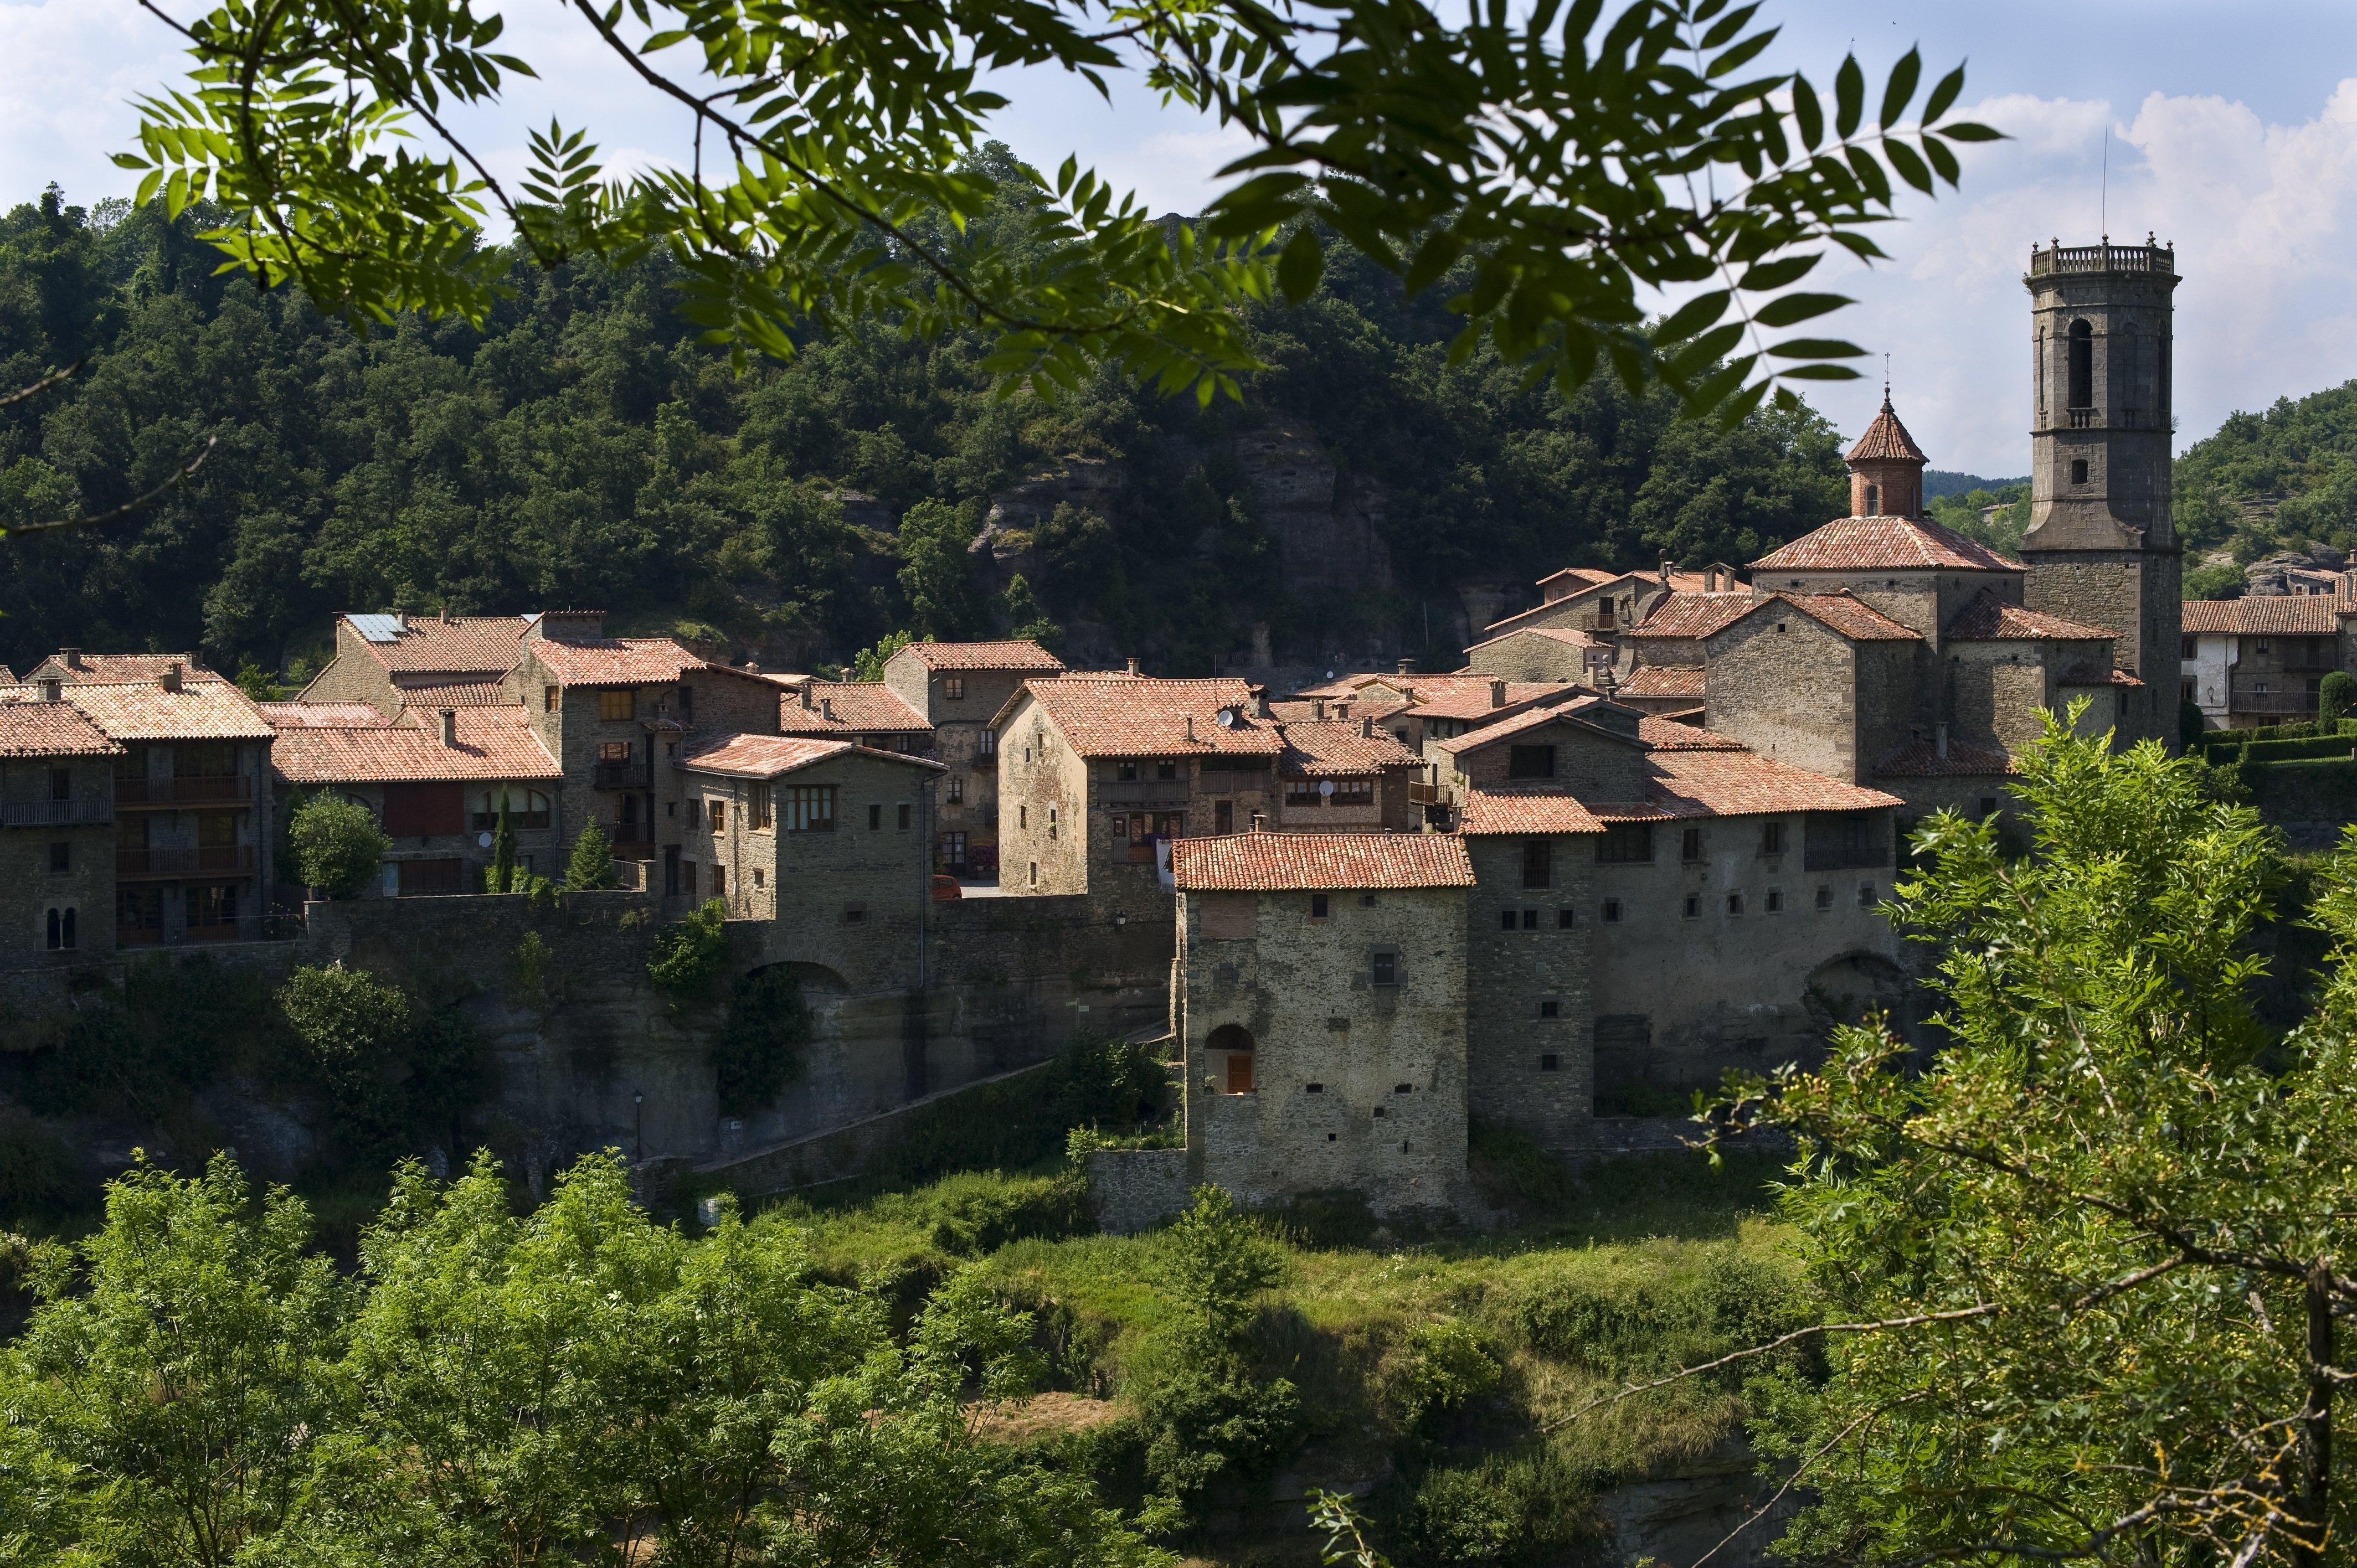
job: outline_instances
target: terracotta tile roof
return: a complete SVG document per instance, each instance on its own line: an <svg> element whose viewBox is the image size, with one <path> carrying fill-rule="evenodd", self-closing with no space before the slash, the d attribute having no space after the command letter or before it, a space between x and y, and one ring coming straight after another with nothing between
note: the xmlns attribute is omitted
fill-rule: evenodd
<svg viewBox="0 0 2357 1568"><path fill-rule="evenodd" d="M1575 682L1504 682L1503 704L1493 702L1493 678L1482 675L1414 676L1406 681L1411 698L1407 710L1418 716L1473 720L1522 704L1580 690Z"/></svg>
<svg viewBox="0 0 2357 1568"><path fill-rule="evenodd" d="M361 639L361 645L371 658L385 670L503 674L519 663L519 644L533 618L517 616L477 618L460 617L446 621L427 617L406 617L400 630L387 642Z"/></svg>
<svg viewBox="0 0 2357 1568"><path fill-rule="evenodd" d="M834 682L814 680L807 682L811 706L804 709L799 687L780 699L780 732L797 736L845 736L865 733L934 733L924 715L880 682Z"/></svg>
<svg viewBox="0 0 2357 1568"><path fill-rule="evenodd" d="M1601 832L1604 824L1576 798L1558 789L1523 791L1469 789L1460 814L1460 832L1469 835Z"/></svg>
<svg viewBox="0 0 2357 1568"><path fill-rule="evenodd" d="M1621 634L1625 638L1674 638L1696 639L1713 635L1746 612L1758 599L1749 590L1707 594L1700 591L1674 592L1662 600L1641 622Z"/></svg>
<svg viewBox="0 0 2357 1568"><path fill-rule="evenodd" d="M2116 668L2107 669L2100 666L2083 663L2072 667L2057 677L2057 685L2110 685L2140 688L2145 684L2134 674Z"/></svg>
<svg viewBox="0 0 2357 1568"><path fill-rule="evenodd" d="M1568 578L1582 586L1592 585L1613 580L1621 574L1600 568L1575 567L1563 568L1538 580L1539 585L1543 589L1546 585Z"/></svg>
<svg viewBox="0 0 2357 1568"><path fill-rule="evenodd" d="M1221 836L1178 839L1171 844L1175 885L1180 891L1267 891L1472 886L1476 881L1463 840L1452 835L1255 832Z"/></svg>
<svg viewBox="0 0 2357 1568"><path fill-rule="evenodd" d="M0 684L11 684L16 683L16 678L11 669L5 664L0 664Z"/></svg>
<svg viewBox="0 0 2357 1568"><path fill-rule="evenodd" d="M1250 688L1241 680L1227 678L1180 680L1070 673L1055 679L1028 681L992 721L998 724L1028 693L1050 717L1070 745L1082 756L1175 756L1222 753L1277 755L1284 747L1277 721L1250 717ZM1217 718L1222 709L1242 710L1243 714L1232 726L1222 726Z"/></svg>
<svg viewBox="0 0 2357 1568"><path fill-rule="evenodd" d="M1571 723L1625 741L1633 746L1641 744L1639 732L1643 715L1636 710L1620 707L1592 694L1582 699L1549 706L1534 707L1469 733L1436 742L1438 750L1456 755L1487 746L1554 722Z"/></svg>
<svg viewBox="0 0 2357 1568"><path fill-rule="evenodd" d="M72 702L99 727L118 741L194 739L270 739L277 733L242 690L218 678L183 682L180 692L168 693L155 682L89 682L74 685Z"/></svg>
<svg viewBox="0 0 2357 1568"><path fill-rule="evenodd" d="M2180 605L2182 631L2188 634L2286 635L2331 635L2339 629L2336 596L2321 595L2254 596L2232 600L2192 600Z"/></svg>
<svg viewBox="0 0 2357 1568"><path fill-rule="evenodd" d="M1387 768L1419 766L1422 758L1387 731L1378 728L1363 736L1357 720L1286 719L1281 725L1285 749L1278 763L1281 776L1292 777L1364 775Z"/></svg>
<svg viewBox="0 0 2357 1568"><path fill-rule="evenodd" d="M1804 614L1853 641L1900 640L1921 640L1919 633L1887 617L1846 592L1828 594L1787 593L1769 594L1757 600L1752 610L1782 608Z"/></svg>
<svg viewBox="0 0 2357 1568"><path fill-rule="evenodd" d="M1846 456L1846 461L1852 464L1874 460L1899 460L1921 464L1929 462L1897 416L1887 394L1878 413Z"/></svg>
<svg viewBox="0 0 2357 1568"><path fill-rule="evenodd" d="M30 757L120 755L124 749L92 723L70 701L51 702L0 699L0 757Z"/></svg>
<svg viewBox="0 0 2357 1568"><path fill-rule="evenodd" d="M406 706L427 711L448 707L522 705L520 697L497 682L443 682L411 684L396 682L395 690Z"/></svg>
<svg viewBox="0 0 2357 1568"><path fill-rule="evenodd" d="M1648 718L1676 721L1684 727L1699 727L1704 725L1706 710L1702 704L1697 703L1690 706L1648 712Z"/></svg>
<svg viewBox="0 0 2357 1568"><path fill-rule="evenodd" d="M1928 520L1889 517L1854 517L1834 520L1750 564L1756 585L1760 574L1782 571L1961 570L2023 572L2026 568L1979 543Z"/></svg>
<svg viewBox="0 0 2357 1568"><path fill-rule="evenodd" d="M1415 680L1415 676L1391 673L1354 672L1332 679L1323 683L1302 688L1292 694L1296 698L1349 698L1368 686L1381 684L1387 686Z"/></svg>
<svg viewBox="0 0 2357 1568"><path fill-rule="evenodd" d="M1656 749L1735 751L1746 749L1741 743L1729 736L1705 728L1701 725L1680 722L1672 715L1648 714L1640 722L1640 738ZM1694 709L1685 712L1698 714L1703 710Z"/></svg>
<svg viewBox="0 0 2357 1568"><path fill-rule="evenodd" d="M1663 697L1701 697L1705 695L1706 670L1699 666L1638 666L1617 688L1618 694L1628 696Z"/></svg>
<svg viewBox="0 0 2357 1568"><path fill-rule="evenodd" d="M669 638L577 639L533 639L530 645L532 654L560 685L651 684L675 682L685 670L701 668L724 669L727 667L711 665Z"/></svg>
<svg viewBox="0 0 2357 1568"><path fill-rule="evenodd" d="M1518 628L1468 647L1469 653L1516 636L1536 636L1576 647L1605 646L1593 636L1576 628L1556 626Z"/></svg>
<svg viewBox="0 0 2357 1568"><path fill-rule="evenodd" d="M679 760L678 766L687 769L757 779L775 778L831 758L855 755L882 758L933 771L947 771L940 763L907 755L862 746L842 740L799 736L735 734L717 736Z"/></svg>
<svg viewBox="0 0 2357 1568"><path fill-rule="evenodd" d="M2110 629L2092 626L2002 601L1986 589L1958 612L1945 634L1951 640L2083 639L2113 639L2118 634Z"/></svg>
<svg viewBox="0 0 2357 1568"><path fill-rule="evenodd" d="M1646 760L1653 777L1648 787L1648 803L1673 818L1770 814L1808 811L1854 811L1894 806L1903 803L1889 794L1852 785L1784 765L1743 750L1663 750L1654 751Z"/></svg>
<svg viewBox="0 0 2357 1568"><path fill-rule="evenodd" d="M322 728L343 729L382 727L391 724L371 703L361 702L314 703L290 701L256 703L257 710L275 729Z"/></svg>
<svg viewBox="0 0 2357 1568"><path fill-rule="evenodd" d="M78 664L69 668L62 651L43 660L26 678L27 683L52 677L70 685L89 682L127 682L160 680L174 662L181 665L185 681L219 681L224 678L209 669L193 653L77 653Z"/></svg>
<svg viewBox="0 0 2357 1568"><path fill-rule="evenodd" d="M1899 778L1924 778L1966 776L1982 777L2005 776L2017 770L2010 756L2001 749L1977 747L1951 740L1944 758L1939 755L1934 742L1915 742L1902 747L1882 760L1874 770L1878 777Z"/></svg>
<svg viewBox="0 0 2357 1568"><path fill-rule="evenodd" d="M280 732L272 747L272 763L279 774L295 783L433 782L458 780L547 781L562 779L562 772L531 728L524 711L477 708L459 708L454 716L457 745L444 746L437 729L407 722L350 728L292 727Z"/></svg>
<svg viewBox="0 0 2357 1568"><path fill-rule="evenodd" d="M905 651L920 660L928 669L941 671L1060 671L1067 668L1062 661L1035 642L1025 639L971 642L921 642L909 644Z"/></svg>

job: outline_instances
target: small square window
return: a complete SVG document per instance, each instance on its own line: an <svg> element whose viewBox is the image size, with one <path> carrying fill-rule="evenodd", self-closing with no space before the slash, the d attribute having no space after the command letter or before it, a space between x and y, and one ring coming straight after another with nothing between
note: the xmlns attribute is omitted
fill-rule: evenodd
<svg viewBox="0 0 2357 1568"><path fill-rule="evenodd" d="M1784 852L1785 833L1785 823L1781 821L1770 821L1763 824L1760 853L1766 855L1779 854Z"/></svg>
<svg viewBox="0 0 2357 1568"><path fill-rule="evenodd" d="M1326 919L1329 913L1329 896L1322 892L1310 895L1309 915L1312 919Z"/></svg>
<svg viewBox="0 0 2357 1568"><path fill-rule="evenodd" d="M1376 908L1377 899L1375 895L1372 893L1361 894L1359 901L1361 908Z"/></svg>
<svg viewBox="0 0 2357 1568"><path fill-rule="evenodd" d="M1697 827L1690 827L1683 830L1681 846L1681 860L1686 863L1695 863L1703 860L1703 831Z"/></svg>
<svg viewBox="0 0 2357 1568"><path fill-rule="evenodd" d="M1323 1093L1324 1086L1321 1082L1310 1082L1305 1086L1306 1092L1312 1094Z"/></svg>
<svg viewBox="0 0 2357 1568"><path fill-rule="evenodd" d="M1779 887L1771 887L1767 890L1765 908L1767 912L1773 913L1782 912L1784 907L1782 890Z"/></svg>
<svg viewBox="0 0 2357 1568"><path fill-rule="evenodd" d="M962 677L952 676L944 678L944 695L946 700L954 701L963 700L963 682Z"/></svg>
<svg viewBox="0 0 2357 1568"><path fill-rule="evenodd" d="M1858 889L1858 906L1862 908L1872 909L1878 901L1877 885L1870 883L1860 883Z"/></svg>
<svg viewBox="0 0 2357 1568"><path fill-rule="evenodd" d="M1138 775L1138 763L1134 760L1123 760L1116 763L1116 781L1136 781Z"/></svg>
<svg viewBox="0 0 2357 1568"><path fill-rule="evenodd" d="M70 873L71 865L71 845L70 842L60 842L48 844L48 871L54 875L62 875Z"/></svg>
<svg viewBox="0 0 2357 1568"><path fill-rule="evenodd" d="M1731 917L1740 917L1744 912L1744 896L1738 892L1728 894L1727 901L1727 912Z"/></svg>
<svg viewBox="0 0 2357 1568"><path fill-rule="evenodd" d="M1601 918L1606 923L1620 923L1622 918L1622 902L1615 897L1603 900Z"/></svg>
<svg viewBox="0 0 2357 1568"><path fill-rule="evenodd" d="M1518 918L1515 910L1509 908L1501 911L1501 925L1502 930L1512 931L1518 929Z"/></svg>
<svg viewBox="0 0 2357 1568"><path fill-rule="evenodd" d="M2073 459L2071 464L2071 483L2077 485L2088 483L2089 467L2086 459Z"/></svg>
<svg viewBox="0 0 2357 1568"><path fill-rule="evenodd" d="M1700 898L1698 895L1687 895L1684 900L1683 912L1684 918L1698 918L1700 912Z"/></svg>
<svg viewBox="0 0 2357 1568"><path fill-rule="evenodd" d="M1522 929L1525 930L1536 930L1539 926L1539 911L1534 908L1522 911Z"/></svg>
<svg viewBox="0 0 2357 1568"><path fill-rule="evenodd" d="M847 903L844 906L843 918L845 923L864 923L867 915L863 904L856 903Z"/></svg>
<svg viewBox="0 0 2357 1568"><path fill-rule="evenodd" d="M601 721L611 722L628 721L635 717L635 691L630 688L609 688L599 691L599 716Z"/></svg>
<svg viewBox="0 0 2357 1568"><path fill-rule="evenodd" d="M1539 1060L1539 1070L1545 1072L1554 1072L1559 1070L1559 1056L1554 1053L1541 1054Z"/></svg>
<svg viewBox="0 0 2357 1568"><path fill-rule="evenodd" d="M1157 764L1157 779L1161 780L1175 780L1178 777L1177 764L1173 761L1163 760Z"/></svg>
<svg viewBox="0 0 2357 1568"><path fill-rule="evenodd" d="M1979 798L1979 816L1985 820L1996 814L1998 810L1998 798L1991 796Z"/></svg>
<svg viewBox="0 0 2357 1568"><path fill-rule="evenodd" d="M897 826L899 830L907 831L912 826L912 805L909 803L899 803L897 809Z"/></svg>
<svg viewBox="0 0 2357 1568"><path fill-rule="evenodd" d="M1830 886L1821 886L1815 892L1815 908L1820 910L1830 910L1834 906L1834 895Z"/></svg>
<svg viewBox="0 0 2357 1568"><path fill-rule="evenodd" d="M1372 955L1372 983L1380 987L1395 986L1398 983L1398 955L1395 950L1379 948Z"/></svg>
<svg viewBox="0 0 2357 1568"><path fill-rule="evenodd" d="M1558 1018L1560 1015L1560 1004L1558 1000L1550 999L1542 1001L1539 1004L1539 1016L1543 1019L1552 1019Z"/></svg>
<svg viewBox="0 0 2357 1568"><path fill-rule="evenodd" d="M1556 925L1558 929L1569 929L1575 927L1575 911L1570 908L1566 907L1558 909L1556 913Z"/></svg>

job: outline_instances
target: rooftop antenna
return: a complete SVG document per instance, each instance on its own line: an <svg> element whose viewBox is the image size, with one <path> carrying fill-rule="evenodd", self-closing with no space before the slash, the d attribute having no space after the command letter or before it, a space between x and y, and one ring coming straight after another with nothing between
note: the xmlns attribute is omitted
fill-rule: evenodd
<svg viewBox="0 0 2357 1568"><path fill-rule="evenodd" d="M2099 189L2099 228L2102 231L2102 242L2108 245L2107 199L2109 124L2107 108L2104 131L2101 184Z"/></svg>
<svg viewBox="0 0 2357 1568"><path fill-rule="evenodd" d="M1885 406L1889 406L1890 400L1890 351L1885 350L1886 366L1884 396L1883 400Z"/></svg>

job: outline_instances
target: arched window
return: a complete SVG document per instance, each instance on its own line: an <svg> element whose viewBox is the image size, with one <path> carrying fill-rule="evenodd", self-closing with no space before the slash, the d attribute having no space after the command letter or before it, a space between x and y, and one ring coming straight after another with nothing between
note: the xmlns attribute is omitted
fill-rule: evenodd
<svg viewBox="0 0 2357 1568"><path fill-rule="evenodd" d="M1254 1074L1254 1041L1251 1034L1240 1025L1227 1023L1213 1029L1206 1039L1205 1051L1213 1058L1211 1076L1223 1093L1251 1093L1256 1086Z"/></svg>
<svg viewBox="0 0 2357 1568"><path fill-rule="evenodd" d="M2091 324L2083 318L2073 321L2070 328L2069 349L2069 394L2067 406L2073 409L2093 408L2093 332Z"/></svg>
<svg viewBox="0 0 2357 1568"><path fill-rule="evenodd" d="M1865 488L1865 516L1880 516L1880 509L1878 486L1869 483Z"/></svg>
<svg viewBox="0 0 2357 1568"><path fill-rule="evenodd" d="M74 906L48 907L45 912L45 926L46 948L49 950L75 950L78 947L78 912Z"/></svg>

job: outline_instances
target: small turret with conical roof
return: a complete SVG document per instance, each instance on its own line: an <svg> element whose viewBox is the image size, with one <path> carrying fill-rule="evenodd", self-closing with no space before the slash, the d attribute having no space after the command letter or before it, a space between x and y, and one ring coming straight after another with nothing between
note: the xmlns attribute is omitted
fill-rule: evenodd
<svg viewBox="0 0 2357 1568"><path fill-rule="evenodd" d="M1857 517L1881 516L1916 518L1922 516L1922 475L1928 460L1894 413L1887 382L1880 412L1846 457L1851 471L1851 515Z"/></svg>

